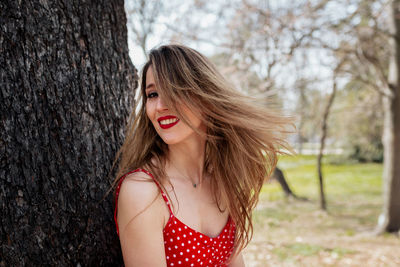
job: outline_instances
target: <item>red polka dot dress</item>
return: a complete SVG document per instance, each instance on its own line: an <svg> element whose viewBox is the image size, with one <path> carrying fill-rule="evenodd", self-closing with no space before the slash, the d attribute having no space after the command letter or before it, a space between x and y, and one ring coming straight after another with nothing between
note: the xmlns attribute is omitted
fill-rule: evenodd
<svg viewBox="0 0 400 267"><path fill-rule="evenodd" d="M233 250L234 244L235 226L230 216L225 226L217 237L210 237L189 227L174 216L168 199L166 195L162 190L158 183L154 178L152 174L145 170L141 169L137 169L124 175L119 182L116 193L116 206L114 216L118 235L119 233L117 219L117 204L120 187L125 177L131 173L141 171L151 176L161 192L163 198L170 212L170 217L163 231L164 244L167 266L227 266L227 262Z"/></svg>

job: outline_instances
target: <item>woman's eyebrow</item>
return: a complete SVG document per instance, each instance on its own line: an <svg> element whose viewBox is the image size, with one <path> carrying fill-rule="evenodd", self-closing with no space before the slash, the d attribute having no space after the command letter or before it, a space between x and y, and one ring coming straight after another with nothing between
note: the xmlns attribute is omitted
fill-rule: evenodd
<svg viewBox="0 0 400 267"><path fill-rule="evenodd" d="M146 86L146 90L150 88L154 87L154 83L151 83Z"/></svg>

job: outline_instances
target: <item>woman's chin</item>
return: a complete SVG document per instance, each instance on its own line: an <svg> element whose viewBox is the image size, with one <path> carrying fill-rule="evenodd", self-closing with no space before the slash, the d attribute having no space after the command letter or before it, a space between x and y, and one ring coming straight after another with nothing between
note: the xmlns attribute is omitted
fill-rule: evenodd
<svg viewBox="0 0 400 267"><path fill-rule="evenodd" d="M175 145L181 142L183 140L178 140L175 138L167 138L163 137L165 138L161 138L164 142L165 144L170 145Z"/></svg>

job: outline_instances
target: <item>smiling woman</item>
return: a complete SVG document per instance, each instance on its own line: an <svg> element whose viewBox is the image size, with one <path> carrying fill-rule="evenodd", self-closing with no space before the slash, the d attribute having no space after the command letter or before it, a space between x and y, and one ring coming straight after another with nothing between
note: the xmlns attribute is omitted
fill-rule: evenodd
<svg viewBox="0 0 400 267"><path fill-rule="evenodd" d="M277 155L283 149L290 149L284 138L288 132L287 127L291 123L291 119L257 105L250 99L233 90L208 59L193 49L180 45L167 45L152 50L142 72L140 94L141 108L136 116L132 114L124 143L117 155L119 169L114 184L116 188L116 200L115 219L120 239L125 266L244 266L241 251L250 241L252 234L251 214L256 204L264 179L270 175L277 162Z"/></svg>
<svg viewBox="0 0 400 267"><path fill-rule="evenodd" d="M200 117L200 112L197 112L197 117L187 106L181 103L179 109L182 111L189 122L189 125L180 120L175 114L175 112L167 107L164 103L161 96L158 93L157 86L156 88L152 67L149 65L146 75L146 86L145 95L147 96L147 100L145 106L147 116L152 123L158 135L166 144L171 145L183 141L191 136L198 136L194 130L190 127L194 127L197 132L202 131L204 134L206 130L205 126Z"/></svg>

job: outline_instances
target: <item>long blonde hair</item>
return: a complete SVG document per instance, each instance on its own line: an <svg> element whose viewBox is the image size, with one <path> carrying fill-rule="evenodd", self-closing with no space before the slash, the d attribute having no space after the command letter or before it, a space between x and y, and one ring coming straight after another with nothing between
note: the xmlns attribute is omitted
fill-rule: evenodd
<svg viewBox="0 0 400 267"><path fill-rule="evenodd" d="M277 163L277 156L284 149L291 149L284 138L293 119L281 115L255 103L249 98L234 90L206 57L194 50L182 45L166 45L150 51L148 61L141 72L140 93L138 104L140 108L136 114L134 109L131 115L126 133L126 138L116 157L119 162L119 166L114 183L114 187L124 174L137 168L144 168L151 172L160 185L167 181L166 174L164 170L167 158L168 147L157 134L146 114L145 105L147 99L145 93L147 69L151 66L158 91L166 105L178 114L184 122L189 123L179 108L178 102L186 104L191 110L202 111L202 119L207 127L206 136L206 150L204 170L209 174L212 191L219 208L223 202L236 226L236 252L241 251L249 242L253 233L251 214L258 200L259 193L266 177L270 176Z"/></svg>

